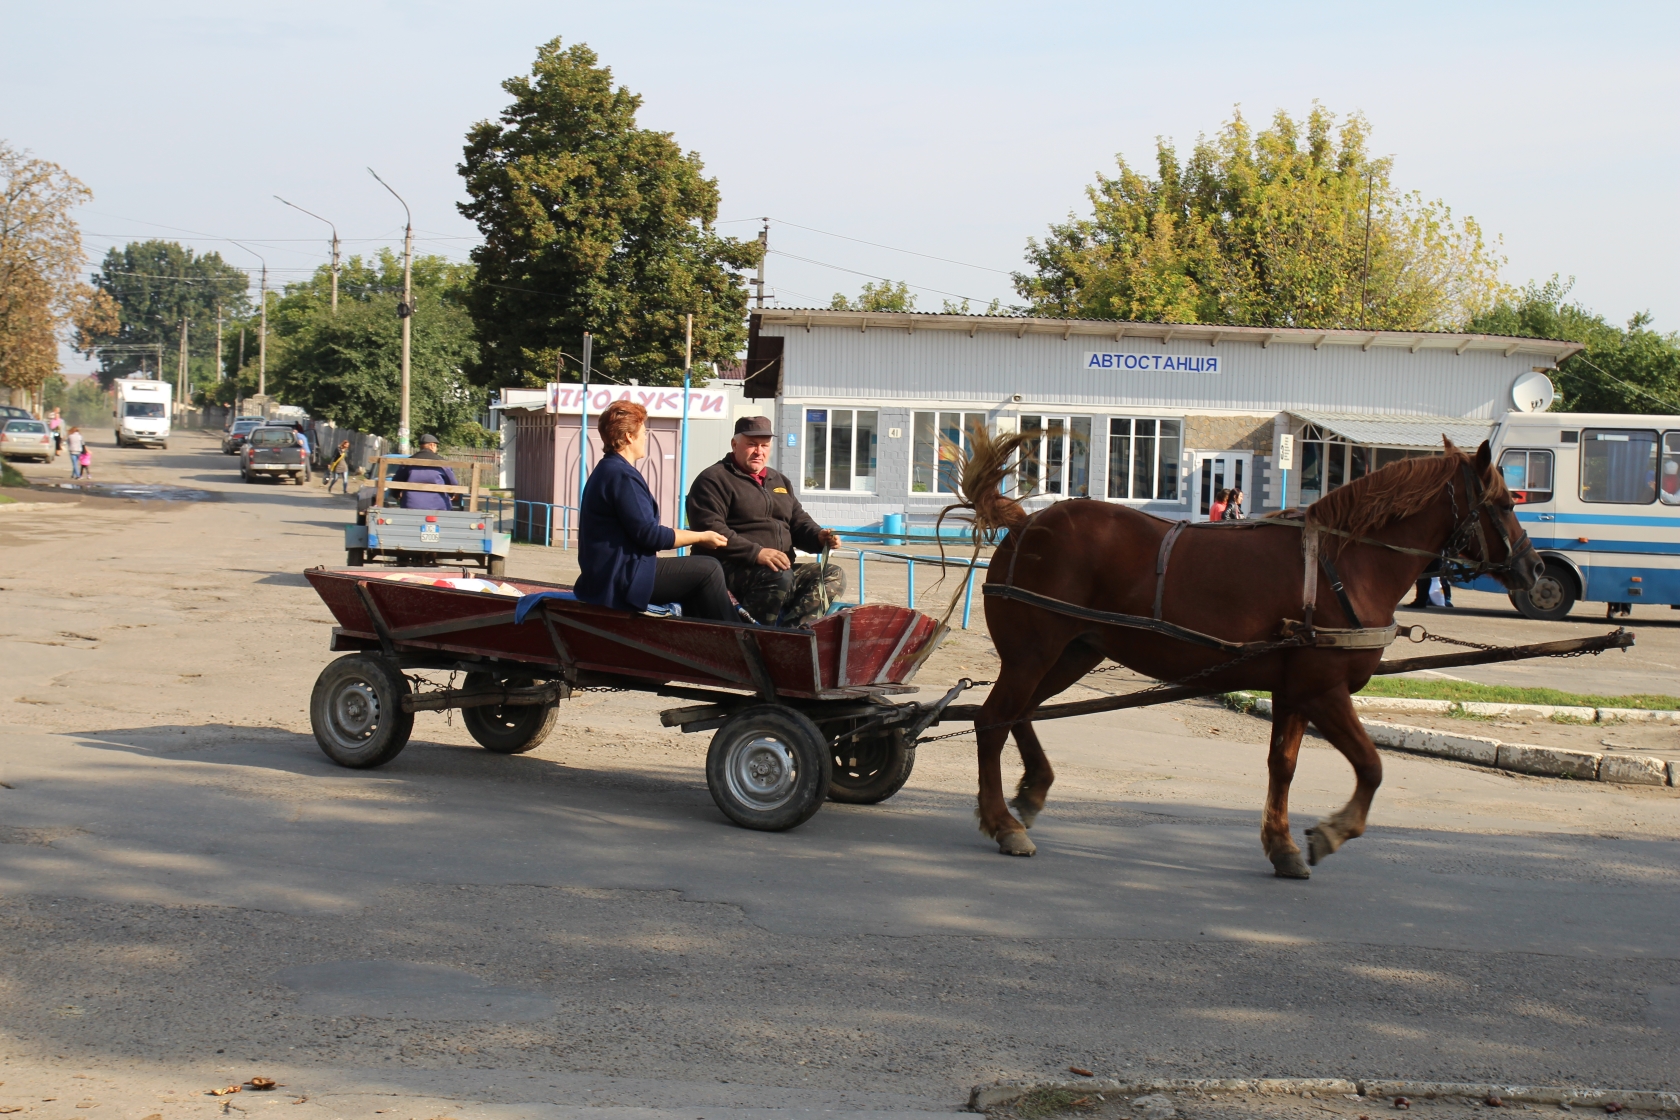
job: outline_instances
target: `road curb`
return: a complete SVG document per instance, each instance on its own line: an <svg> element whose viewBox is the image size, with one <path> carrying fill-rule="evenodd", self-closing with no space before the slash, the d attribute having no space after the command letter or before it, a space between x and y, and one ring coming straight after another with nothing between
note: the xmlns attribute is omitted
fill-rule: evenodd
<svg viewBox="0 0 1680 1120"><path fill-rule="evenodd" d="M1628 1110L1663 1113L1680 1113L1680 1093L1652 1091L1505 1085L1380 1079L1286 1078L1242 1079L1165 1079L1126 1081L1100 1078L1083 1078L1075 1080L1007 1080L973 1087L967 1104L970 1111L983 1112L1019 1101L1031 1093L1049 1091L1128 1096L1176 1092L1211 1093L1243 1093L1257 1095L1321 1095L1389 1099L1401 1096L1414 1099L1463 1098L1478 1101L1497 1096L1503 1103L1568 1105L1590 1107L1617 1104Z"/></svg>
<svg viewBox="0 0 1680 1120"><path fill-rule="evenodd" d="M1633 755L1504 742L1491 737L1435 730L1371 719L1361 721L1375 746L1532 775L1627 784L1680 787L1680 761ZM1238 711L1270 718L1271 699L1246 693L1226 693L1225 702ZM1514 711L1535 712L1536 706L1508 705L1473 705L1477 707L1508 707ZM1577 709L1590 712L1615 712L1621 709L1588 709Z"/></svg>

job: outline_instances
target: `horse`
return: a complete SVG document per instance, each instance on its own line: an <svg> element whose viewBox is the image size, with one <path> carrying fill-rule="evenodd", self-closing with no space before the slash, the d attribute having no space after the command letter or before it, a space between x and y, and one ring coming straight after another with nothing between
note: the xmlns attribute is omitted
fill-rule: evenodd
<svg viewBox="0 0 1680 1120"><path fill-rule="evenodd" d="M979 432L957 458L958 500L945 511L969 510L975 537L1004 532L983 585L985 618L1002 666L977 719L980 830L1006 855L1032 856L1037 848L1026 833L1043 809L1055 775L1031 723L1033 711L1108 659L1163 682L1187 681L1211 691L1270 690L1273 708L1261 844L1278 877L1306 880L1319 862L1362 833L1383 772L1380 757L1359 721L1351 698L1369 679L1395 633L1394 611L1428 564L1438 557L1473 573L1491 573L1510 589L1531 589L1544 566L1514 514L1514 503L1484 441L1473 458L1444 439L1444 454L1400 460L1341 487L1298 512L1245 521L1194 524L1169 521L1125 506L1092 500L1063 500L1030 514L1005 488L1026 449L1025 436ZM1306 831L1308 861L1290 834L1288 798L1302 736L1309 721L1349 760L1357 782L1348 804ZM1000 766L1002 749L1012 731L1025 768L1014 798L1006 804Z"/></svg>

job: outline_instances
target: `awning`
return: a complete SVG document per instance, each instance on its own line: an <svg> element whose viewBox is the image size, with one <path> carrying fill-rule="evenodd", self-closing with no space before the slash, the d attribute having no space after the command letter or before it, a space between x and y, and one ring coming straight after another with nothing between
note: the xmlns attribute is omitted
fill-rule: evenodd
<svg viewBox="0 0 1680 1120"><path fill-rule="evenodd" d="M1473 450L1484 440L1490 438L1495 421L1460 417L1447 417L1325 413L1293 410L1290 414L1352 443L1370 445L1433 450L1441 450L1443 434L1461 449Z"/></svg>

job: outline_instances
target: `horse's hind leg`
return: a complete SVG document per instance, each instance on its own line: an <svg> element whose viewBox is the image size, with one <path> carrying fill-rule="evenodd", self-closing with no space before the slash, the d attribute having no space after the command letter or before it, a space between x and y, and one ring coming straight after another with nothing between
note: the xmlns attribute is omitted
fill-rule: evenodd
<svg viewBox="0 0 1680 1120"><path fill-rule="evenodd" d="M1360 722L1346 690L1338 689L1314 701L1309 707L1312 721L1352 765L1356 776L1356 787L1353 795L1345 806L1306 831L1309 862L1315 865L1323 858L1335 852L1345 841L1362 835L1365 830L1369 808L1382 779L1382 765L1380 756Z"/></svg>
<svg viewBox="0 0 1680 1120"><path fill-rule="evenodd" d="M1023 774L1018 785L1016 795L1009 803L1029 830L1044 807L1055 773L1029 719L1014 725L1013 734L1023 762ZM1038 685L1033 698L1033 708L1061 692L1084 676L1104 659L1104 655L1077 642L1065 649L1057 663Z"/></svg>
<svg viewBox="0 0 1680 1120"><path fill-rule="evenodd" d="M976 722L979 789L976 813L980 831L997 841L1001 853L1029 857L1037 851L1023 826L1010 812L1004 797L1001 769L1001 753L1015 722L1032 710L1034 696L1033 689L1039 674L1025 666L1006 664L982 707L981 716Z"/></svg>
<svg viewBox="0 0 1680 1120"><path fill-rule="evenodd" d="M1274 694L1271 738L1268 759L1268 787L1262 824L1262 845L1279 878L1309 879L1310 871L1290 833L1288 803L1289 791L1295 771L1301 742L1307 722L1305 715L1282 706Z"/></svg>

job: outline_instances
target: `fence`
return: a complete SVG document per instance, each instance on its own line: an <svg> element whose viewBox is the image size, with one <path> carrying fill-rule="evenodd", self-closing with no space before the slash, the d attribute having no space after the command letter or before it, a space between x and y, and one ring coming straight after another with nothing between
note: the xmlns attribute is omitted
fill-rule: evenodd
<svg viewBox="0 0 1680 1120"><path fill-rule="evenodd" d="M906 566L907 589L907 606L916 609L917 603L916 580L916 565L921 564L944 568L965 569L961 628L966 630L970 627L975 571L989 569L989 559L954 559L883 550L848 547L843 547L830 551L830 559L841 553L855 555L857 561L856 600L860 605L867 601L866 562L872 558L877 562L902 563Z"/></svg>

